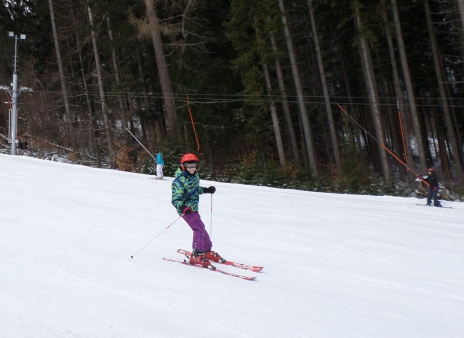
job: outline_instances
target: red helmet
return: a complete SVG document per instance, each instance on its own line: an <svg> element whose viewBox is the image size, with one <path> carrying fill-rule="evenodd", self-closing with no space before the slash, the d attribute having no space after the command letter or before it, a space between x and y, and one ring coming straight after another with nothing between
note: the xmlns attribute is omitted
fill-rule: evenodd
<svg viewBox="0 0 464 338"><path fill-rule="evenodd" d="M197 156L195 154L191 153L187 153L183 155L180 161L181 165L181 169L184 170L185 170L185 168L183 164L187 162L199 162L199 160Z"/></svg>
<svg viewBox="0 0 464 338"><path fill-rule="evenodd" d="M434 168L429 168L428 171L432 173L434 172Z"/></svg>

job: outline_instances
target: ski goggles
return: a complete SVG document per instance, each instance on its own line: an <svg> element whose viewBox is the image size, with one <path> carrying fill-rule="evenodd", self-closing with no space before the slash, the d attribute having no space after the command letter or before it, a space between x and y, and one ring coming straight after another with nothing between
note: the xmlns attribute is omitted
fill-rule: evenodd
<svg viewBox="0 0 464 338"><path fill-rule="evenodd" d="M195 162L186 162L188 163L184 163L184 167L187 169L197 168L197 165L199 165Z"/></svg>

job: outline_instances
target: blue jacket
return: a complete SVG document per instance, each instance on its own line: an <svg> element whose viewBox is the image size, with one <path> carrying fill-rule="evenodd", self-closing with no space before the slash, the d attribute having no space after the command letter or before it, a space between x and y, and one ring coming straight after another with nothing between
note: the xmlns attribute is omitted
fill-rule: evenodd
<svg viewBox="0 0 464 338"><path fill-rule="evenodd" d="M184 208L188 206L194 211L198 211L199 207L199 195L203 194L203 188L199 184L200 180L197 171L192 175L186 171L182 171L179 167L175 173L175 178L172 183L172 205L175 207L178 214L181 215Z"/></svg>
<svg viewBox="0 0 464 338"><path fill-rule="evenodd" d="M164 165L164 163L163 158L161 153L158 153L156 159L157 164L160 165Z"/></svg>

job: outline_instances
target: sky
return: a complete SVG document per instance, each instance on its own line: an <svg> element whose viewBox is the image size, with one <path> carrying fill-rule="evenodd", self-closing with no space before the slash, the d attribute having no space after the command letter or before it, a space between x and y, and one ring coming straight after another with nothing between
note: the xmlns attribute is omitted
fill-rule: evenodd
<svg viewBox="0 0 464 338"><path fill-rule="evenodd" d="M464 337L464 203L442 201L447 208L425 207L425 201L413 198L320 193L203 181L202 186L214 185L217 189L214 195L201 195L200 214L212 238L213 248L226 259L265 267L258 273L217 264L217 268L257 278L252 282L201 269L166 261L162 257L183 260L177 249L191 249L192 231L170 204L172 177L159 182L151 176L0 154L0 337L93 337L168 338L187 337L252 338L311 337L380 337L435 338Z"/></svg>

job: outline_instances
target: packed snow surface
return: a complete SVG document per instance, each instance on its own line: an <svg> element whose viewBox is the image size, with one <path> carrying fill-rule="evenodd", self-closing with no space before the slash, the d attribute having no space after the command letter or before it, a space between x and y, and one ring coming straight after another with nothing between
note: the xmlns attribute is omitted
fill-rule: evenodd
<svg viewBox="0 0 464 338"><path fill-rule="evenodd" d="M201 195L200 212L208 230L212 230L213 248L225 258L239 262L265 266L260 274L217 264L220 269L257 277L253 282L166 261L161 258L183 259L176 251L180 248L191 249L192 232L170 204L172 177L159 182L150 176L46 161L17 156L0 155L0 337L93 337L161 338L314 337L333 338L348 337L423 338L464 337L464 203L442 202L453 209L418 206L426 201L410 198L363 196L308 192L202 181L203 186L216 185L216 195Z"/></svg>

